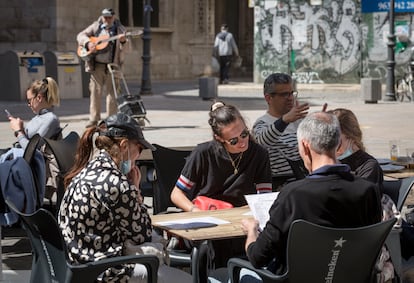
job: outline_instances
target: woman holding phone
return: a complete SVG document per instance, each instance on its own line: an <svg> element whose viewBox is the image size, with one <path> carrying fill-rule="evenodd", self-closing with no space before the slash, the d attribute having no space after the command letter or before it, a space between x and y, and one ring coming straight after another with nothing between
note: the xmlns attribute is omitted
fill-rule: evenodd
<svg viewBox="0 0 414 283"><path fill-rule="evenodd" d="M54 106L58 106L60 102L58 85L54 79L50 77L47 77L41 80L35 80L29 87L26 92L27 104L36 115L28 122L24 126L24 122L20 117L15 117L9 113L7 114L10 122L10 126L17 140L18 145L24 149L27 145L30 138L36 134L46 138L51 138L58 137L61 132L60 122L59 119L54 112Z"/></svg>

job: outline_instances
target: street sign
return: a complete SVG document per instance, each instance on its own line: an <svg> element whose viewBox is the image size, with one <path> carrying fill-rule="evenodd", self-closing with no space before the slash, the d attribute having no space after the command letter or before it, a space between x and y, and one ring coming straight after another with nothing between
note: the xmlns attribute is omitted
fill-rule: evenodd
<svg viewBox="0 0 414 283"><path fill-rule="evenodd" d="M362 13L384 12L388 12L390 7L390 1L384 0L363 0L361 6L362 4ZM393 10L397 13L401 13L414 12L414 0L395 0L395 5L394 3L395 10Z"/></svg>

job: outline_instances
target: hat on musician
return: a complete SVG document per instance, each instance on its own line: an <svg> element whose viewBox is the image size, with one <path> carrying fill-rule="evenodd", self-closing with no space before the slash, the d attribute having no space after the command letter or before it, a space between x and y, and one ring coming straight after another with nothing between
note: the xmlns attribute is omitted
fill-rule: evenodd
<svg viewBox="0 0 414 283"><path fill-rule="evenodd" d="M106 17L110 17L114 15L115 13L112 8L106 8L102 10L102 16Z"/></svg>

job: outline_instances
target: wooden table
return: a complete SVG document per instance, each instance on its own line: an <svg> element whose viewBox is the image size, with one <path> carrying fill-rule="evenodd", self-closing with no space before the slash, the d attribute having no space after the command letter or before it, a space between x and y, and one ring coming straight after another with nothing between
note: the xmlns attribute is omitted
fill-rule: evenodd
<svg viewBox="0 0 414 283"><path fill-rule="evenodd" d="M406 168L397 172L392 172L388 173L384 172L384 177L386 177L392 179L401 179L410 177L414 176L414 169L410 168Z"/></svg>
<svg viewBox="0 0 414 283"><path fill-rule="evenodd" d="M154 215L151 217L153 226L167 231L177 236L193 241L212 240L225 239L245 236L245 235L241 228L241 220L245 218L252 218L253 216L249 213L250 211L248 206L234 208L221 210L216 210L193 212L185 212ZM175 221L181 219L185 219L203 217L207 216L213 217L230 222L227 224L221 224L214 227L203 228L183 230L179 230L169 229L156 223L158 222Z"/></svg>

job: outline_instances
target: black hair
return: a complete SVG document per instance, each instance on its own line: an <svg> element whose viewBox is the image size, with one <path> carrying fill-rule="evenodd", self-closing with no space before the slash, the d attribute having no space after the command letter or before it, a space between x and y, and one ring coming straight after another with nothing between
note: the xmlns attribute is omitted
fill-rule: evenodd
<svg viewBox="0 0 414 283"><path fill-rule="evenodd" d="M291 76L287 74L283 73L273 73L267 77L264 82L264 86L263 88L264 94L268 93L272 93L274 90L275 84L292 84L293 82L293 80Z"/></svg>

